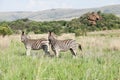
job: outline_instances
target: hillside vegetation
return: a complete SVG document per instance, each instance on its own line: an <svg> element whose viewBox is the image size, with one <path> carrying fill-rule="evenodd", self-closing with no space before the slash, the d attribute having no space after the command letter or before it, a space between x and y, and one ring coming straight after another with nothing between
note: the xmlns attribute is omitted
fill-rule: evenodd
<svg viewBox="0 0 120 80"><path fill-rule="evenodd" d="M31 20L38 21L46 21L61 20L70 20L74 18L77 18L86 13L89 12L93 11L96 12L100 10L101 11L104 13L111 13L116 15L120 15L120 5L109 5L111 6L106 6L98 8L94 8L82 9L53 9L40 11L34 12L26 12L22 11L14 12L0 12L0 21L11 21L24 18L27 18Z"/></svg>
<svg viewBox="0 0 120 80"><path fill-rule="evenodd" d="M37 34L46 33L51 30L52 32L53 30L56 34L67 33L75 33L77 36L82 35L87 35L86 32L96 31L105 30L120 29L120 18L112 14L101 13L101 11L99 11L96 13L102 17L99 21L98 19L95 23L97 24L93 25L91 24L88 19L88 15L92 13L87 13L78 18L73 19L70 21L62 21L64 20L58 21L48 21L40 22L32 21L26 18L24 19L19 19L15 21L7 22L6 21L0 22L0 31L3 31L1 32L0 33L5 33L5 34L2 35L6 35L6 33L7 31L9 34L14 33L19 33L21 29L22 30L26 30L27 33L31 32L31 31ZM2 28L6 26L7 26L7 28Z"/></svg>

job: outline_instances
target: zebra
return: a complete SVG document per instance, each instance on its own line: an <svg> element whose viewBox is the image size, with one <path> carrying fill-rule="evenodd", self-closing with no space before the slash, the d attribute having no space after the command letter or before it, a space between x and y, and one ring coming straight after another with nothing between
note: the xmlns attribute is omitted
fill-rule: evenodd
<svg viewBox="0 0 120 80"><path fill-rule="evenodd" d="M48 33L48 37L49 43L51 46L52 51L53 51L57 58L58 56L59 58L59 52L61 51L66 52L64 51L70 50L74 58L75 57L76 57L77 52L76 52L78 48L82 51L82 48L80 44L76 43L76 41L72 39L61 40L57 40L56 37L56 36L53 32L49 31Z"/></svg>
<svg viewBox="0 0 120 80"><path fill-rule="evenodd" d="M44 38L38 39L32 39L28 38L28 36L23 32L25 31L22 31L21 38L21 42L23 42L26 49L26 55L29 56L30 56L30 51L33 50L38 50L43 49L43 50L45 53L45 55L50 55L49 50L49 41L48 40Z"/></svg>

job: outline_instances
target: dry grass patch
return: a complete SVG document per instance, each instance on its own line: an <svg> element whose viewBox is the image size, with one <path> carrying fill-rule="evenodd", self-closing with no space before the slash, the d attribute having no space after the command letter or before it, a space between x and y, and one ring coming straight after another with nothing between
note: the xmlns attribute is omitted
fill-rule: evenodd
<svg viewBox="0 0 120 80"><path fill-rule="evenodd" d="M9 47L10 43L9 37L7 36L4 37L0 36L0 49L4 49Z"/></svg>
<svg viewBox="0 0 120 80"><path fill-rule="evenodd" d="M120 42L120 39L118 38L119 39L111 40L109 45L110 45L108 49L111 50L116 50L116 51L120 50L120 44L119 46Z"/></svg>

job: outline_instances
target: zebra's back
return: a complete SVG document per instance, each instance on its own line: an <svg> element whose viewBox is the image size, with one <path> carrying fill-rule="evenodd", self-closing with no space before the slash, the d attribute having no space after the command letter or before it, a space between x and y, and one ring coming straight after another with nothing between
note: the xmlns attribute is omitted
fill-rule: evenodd
<svg viewBox="0 0 120 80"><path fill-rule="evenodd" d="M53 45L53 47L59 49L61 51L66 51L70 49L71 48L77 49L76 48L77 46L75 40L71 39L66 39L68 40L57 40L55 45Z"/></svg>
<svg viewBox="0 0 120 80"><path fill-rule="evenodd" d="M27 43L27 45L29 48L30 46L32 50L37 50L42 49L43 44L44 45L48 45L49 41L48 43L47 39L43 38L41 39L29 39Z"/></svg>

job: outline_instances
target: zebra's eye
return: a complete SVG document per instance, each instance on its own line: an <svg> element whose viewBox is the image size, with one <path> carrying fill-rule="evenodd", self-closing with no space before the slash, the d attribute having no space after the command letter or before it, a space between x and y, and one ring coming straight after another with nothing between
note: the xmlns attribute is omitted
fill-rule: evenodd
<svg viewBox="0 0 120 80"><path fill-rule="evenodd" d="M49 40L50 43L51 41L51 39L47 39Z"/></svg>

